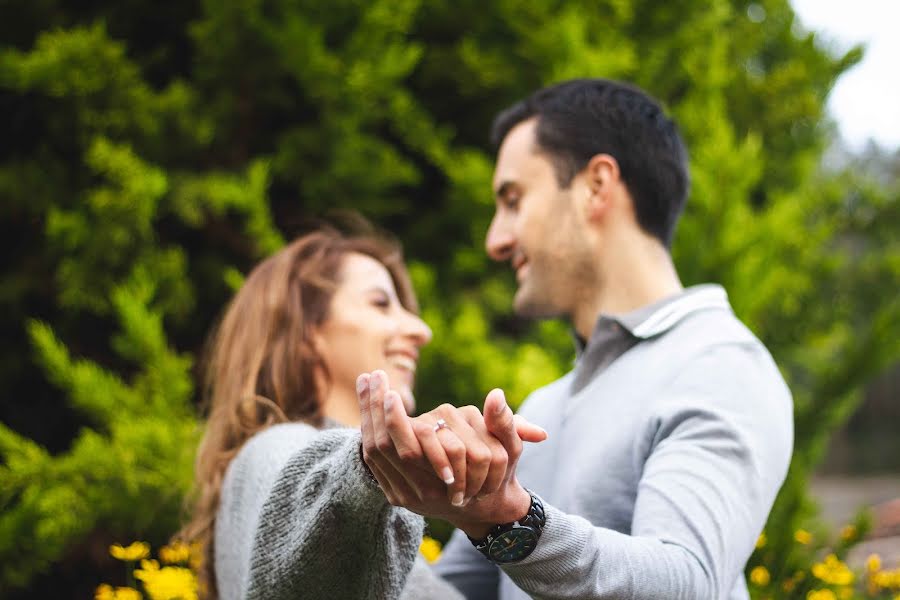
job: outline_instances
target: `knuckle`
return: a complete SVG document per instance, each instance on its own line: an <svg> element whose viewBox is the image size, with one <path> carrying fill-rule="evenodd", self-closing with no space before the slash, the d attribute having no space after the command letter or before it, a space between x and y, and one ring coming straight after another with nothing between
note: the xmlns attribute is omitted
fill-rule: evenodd
<svg viewBox="0 0 900 600"><path fill-rule="evenodd" d="M508 463L509 458L507 452L501 448L493 450L491 457L491 466L495 468L505 468Z"/></svg>
<svg viewBox="0 0 900 600"><path fill-rule="evenodd" d="M375 445L379 452L383 453L387 453L391 449L392 443L390 437L383 435L379 435L375 441Z"/></svg>
<svg viewBox="0 0 900 600"><path fill-rule="evenodd" d="M492 453L484 446L476 446L469 449L467 456L468 461L472 464L482 464L486 465L492 461Z"/></svg>
<svg viewBox="0 0 900 600"><path fill-rule="evenodd" d="M467 417L481 417L481 413L477 407L471 405L467 405L460 408L460 412Z"/></svg>
<svg viewBox="0 0 900 600"><path fill-rule="evenodd" d="M397 453L398 457L401 461L408 462L416 461L419 457L419 453L414 449L410 447L402 447L397 449Z"/></svg>
<svg viewBox="0 0 900 600"><path fill-rule="evenodd" d="M466 454L466 450L462 443L456 440L451 440L446 442L445 451L450 459L453 461L460 461L465 460Z"/></svg>

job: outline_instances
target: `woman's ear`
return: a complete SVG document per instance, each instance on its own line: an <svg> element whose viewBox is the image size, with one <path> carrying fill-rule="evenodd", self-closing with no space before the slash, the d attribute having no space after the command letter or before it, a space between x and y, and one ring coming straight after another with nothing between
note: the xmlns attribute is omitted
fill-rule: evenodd
<svg viewBox="0 0 900 600"><path fill-rule="evenodd" d="M591 158L585 170L589 196L586 205L588 221L602 220L609 211L614 197L614 190L621 184L619 166L617 160L609 154L597 154Z"/></svg>

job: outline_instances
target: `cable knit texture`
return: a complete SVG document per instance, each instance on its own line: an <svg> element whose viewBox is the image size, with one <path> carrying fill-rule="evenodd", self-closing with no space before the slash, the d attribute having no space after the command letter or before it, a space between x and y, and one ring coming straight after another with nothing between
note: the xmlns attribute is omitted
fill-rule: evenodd
<svg viewBox="0 0 900 600"><path fill-rule="evenodd" d="M424 523L422 517L388 504L381 490L367 477L359 454L360 436L358 430L342 429L318 430L301 422L273 426L251 438L227 468L215 529L215 555L217 583L221 599L365 599L462 598L454 589L434 575L421 558L417 558Z"/></svg>

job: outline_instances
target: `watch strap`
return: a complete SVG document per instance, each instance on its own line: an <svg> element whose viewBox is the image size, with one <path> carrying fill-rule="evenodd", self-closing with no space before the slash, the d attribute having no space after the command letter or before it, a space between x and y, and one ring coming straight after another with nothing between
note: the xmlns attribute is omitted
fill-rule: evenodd
<svg viewBox="0 0 900 600"><path fill-rule="evenodd" d="M525 489L531 497L531 503L528 513L523 517L515 521L494 526L484 538L478 539L468 538L475 548L487 558L493 562L489 552L491 543L500 535L518 527L525 527L533 530L538 538L539 538L546 523L546 515L542 500L532 491L526 488Z"/></svg>

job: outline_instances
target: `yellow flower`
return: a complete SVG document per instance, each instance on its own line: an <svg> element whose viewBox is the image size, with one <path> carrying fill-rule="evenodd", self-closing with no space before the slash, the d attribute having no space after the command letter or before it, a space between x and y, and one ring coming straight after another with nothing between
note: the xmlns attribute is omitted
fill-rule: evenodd
<svg viewBox="0 0 900 600"><path fill-rule="evenodd" d="M159 570L160 566L158 561L154 559L144 559L146 560L141 560L140 565L140 569L148 571L152 571Z"/></svg>
<svg viewBox="0 0 900 600"><path fill-rule="evenodd" d="M112 545L109 551L111 556L119 560L132 562L148 557L150 553L150 548L148 544L144 542L135 542L126 547L116 544Z"/></svg>
<svg viewBox="0 0 900 600"><path fill-rule="evenodd" d="M836 596L832 590L826 589L822 589L820 590L813 590L809 592L806 597L807 600L837 600Z"/></svg>
<svg viewBox="0 0 900 600"><path fill-rule="evenodd" d="M142 596L140 592L132 588L128 587L117 587L115 594L115 600L142 600Z"/></svg>
<svg viewBox="0 0 900 600"><path fill-rule="evenodd" d="M877 586L884 589L896 589L900 590L900 569L892 571L888 570L876 572L870 575L870 581Z"/></svg>
<svg viewBox="0 0 900 600"><path fill-rule="evenodd" d="M143 582L145 591L151 600L198 600L198 587L196 578L193 572L186 568L166 566L160 569L139 569L134 572L136 578Z"/></svg>
<svg viewBox="0 0 900 600"><path fill-rule="evenodd" d="M879 555L873 553L868 556L866 562L866 568L868 572L875 572L880 570L881 566L881 559Z"/></svg>
<svg viewBox="0 0 900 600"><path fill-rule="evenodd" d="M765 587L771 582L770 574L766 567L762 566L757 566L751 570L749 578L753 584L759 587Z"/></svg>
<svg viewBox="0 0 900 600"><path fill-rule="evenodd" d="M857 537L858 532L857 527L851 524L843 527L840 533L840 536L843 541L847 542L851 541Z"/></svg>
<svg viewBox="0 0 900 600"><path fill-rule="evenodd" d="M814 576L826 583L836 585L849 585L855 580L855 575L846 564L841 561L833 554L829 554L822 563L817 563L812 566L812 572Z"/></svg>
<svg viewBox="0 0 900 600"><path fill-rule="evenodd" d="M801 544L806 545L810 544L812 540L812 535L807 531L803 529L799 529L794 533L794 538L797 542Z"/></svg>
<svg viewBox="0 0 900 600"><path fill-rule="evenodd" d="M766 532L764 532L759 535L755 545L756 549L760 549L766 546L767 542L767 537L765 533Z"/></svg>
<svg viewBox="0 0 900 600"><path fill-rule="evenodd" d="M201 543L197 542L192 542L190 545L190 549L191 555L189 565L193 571L198 572L203 564L203 547Z"/></svg>
<svg viewBox="0 0 900 600"><path fill-rule="evenodd" d="M420 546L419 551L429 563L433 563L437 561L441 553L441 546L438 541L428 536L425 536Z"/></svg>
<svg viewBox="0 0 900 600"><path fill-rule="evenodd" d="M189 545L179 542L175 542L170 545L164 546L159 550L159 556L162 563L171 564L184 563L188 562L191 557L191 549Z"/></svg>
<svg viewBox="0 0 900 600"><path fill-rule="evenodd" d="M115 600L115 593L111 585L105 584L101 584L96 588L95 595L95 600Z"/></svg>
<svg viewBox="0 0 900 600"><path fill-rule="evenodd" d="M852 600L854 597L854 589L851 587L841 587L838 593L840 600Z"/></svg>

